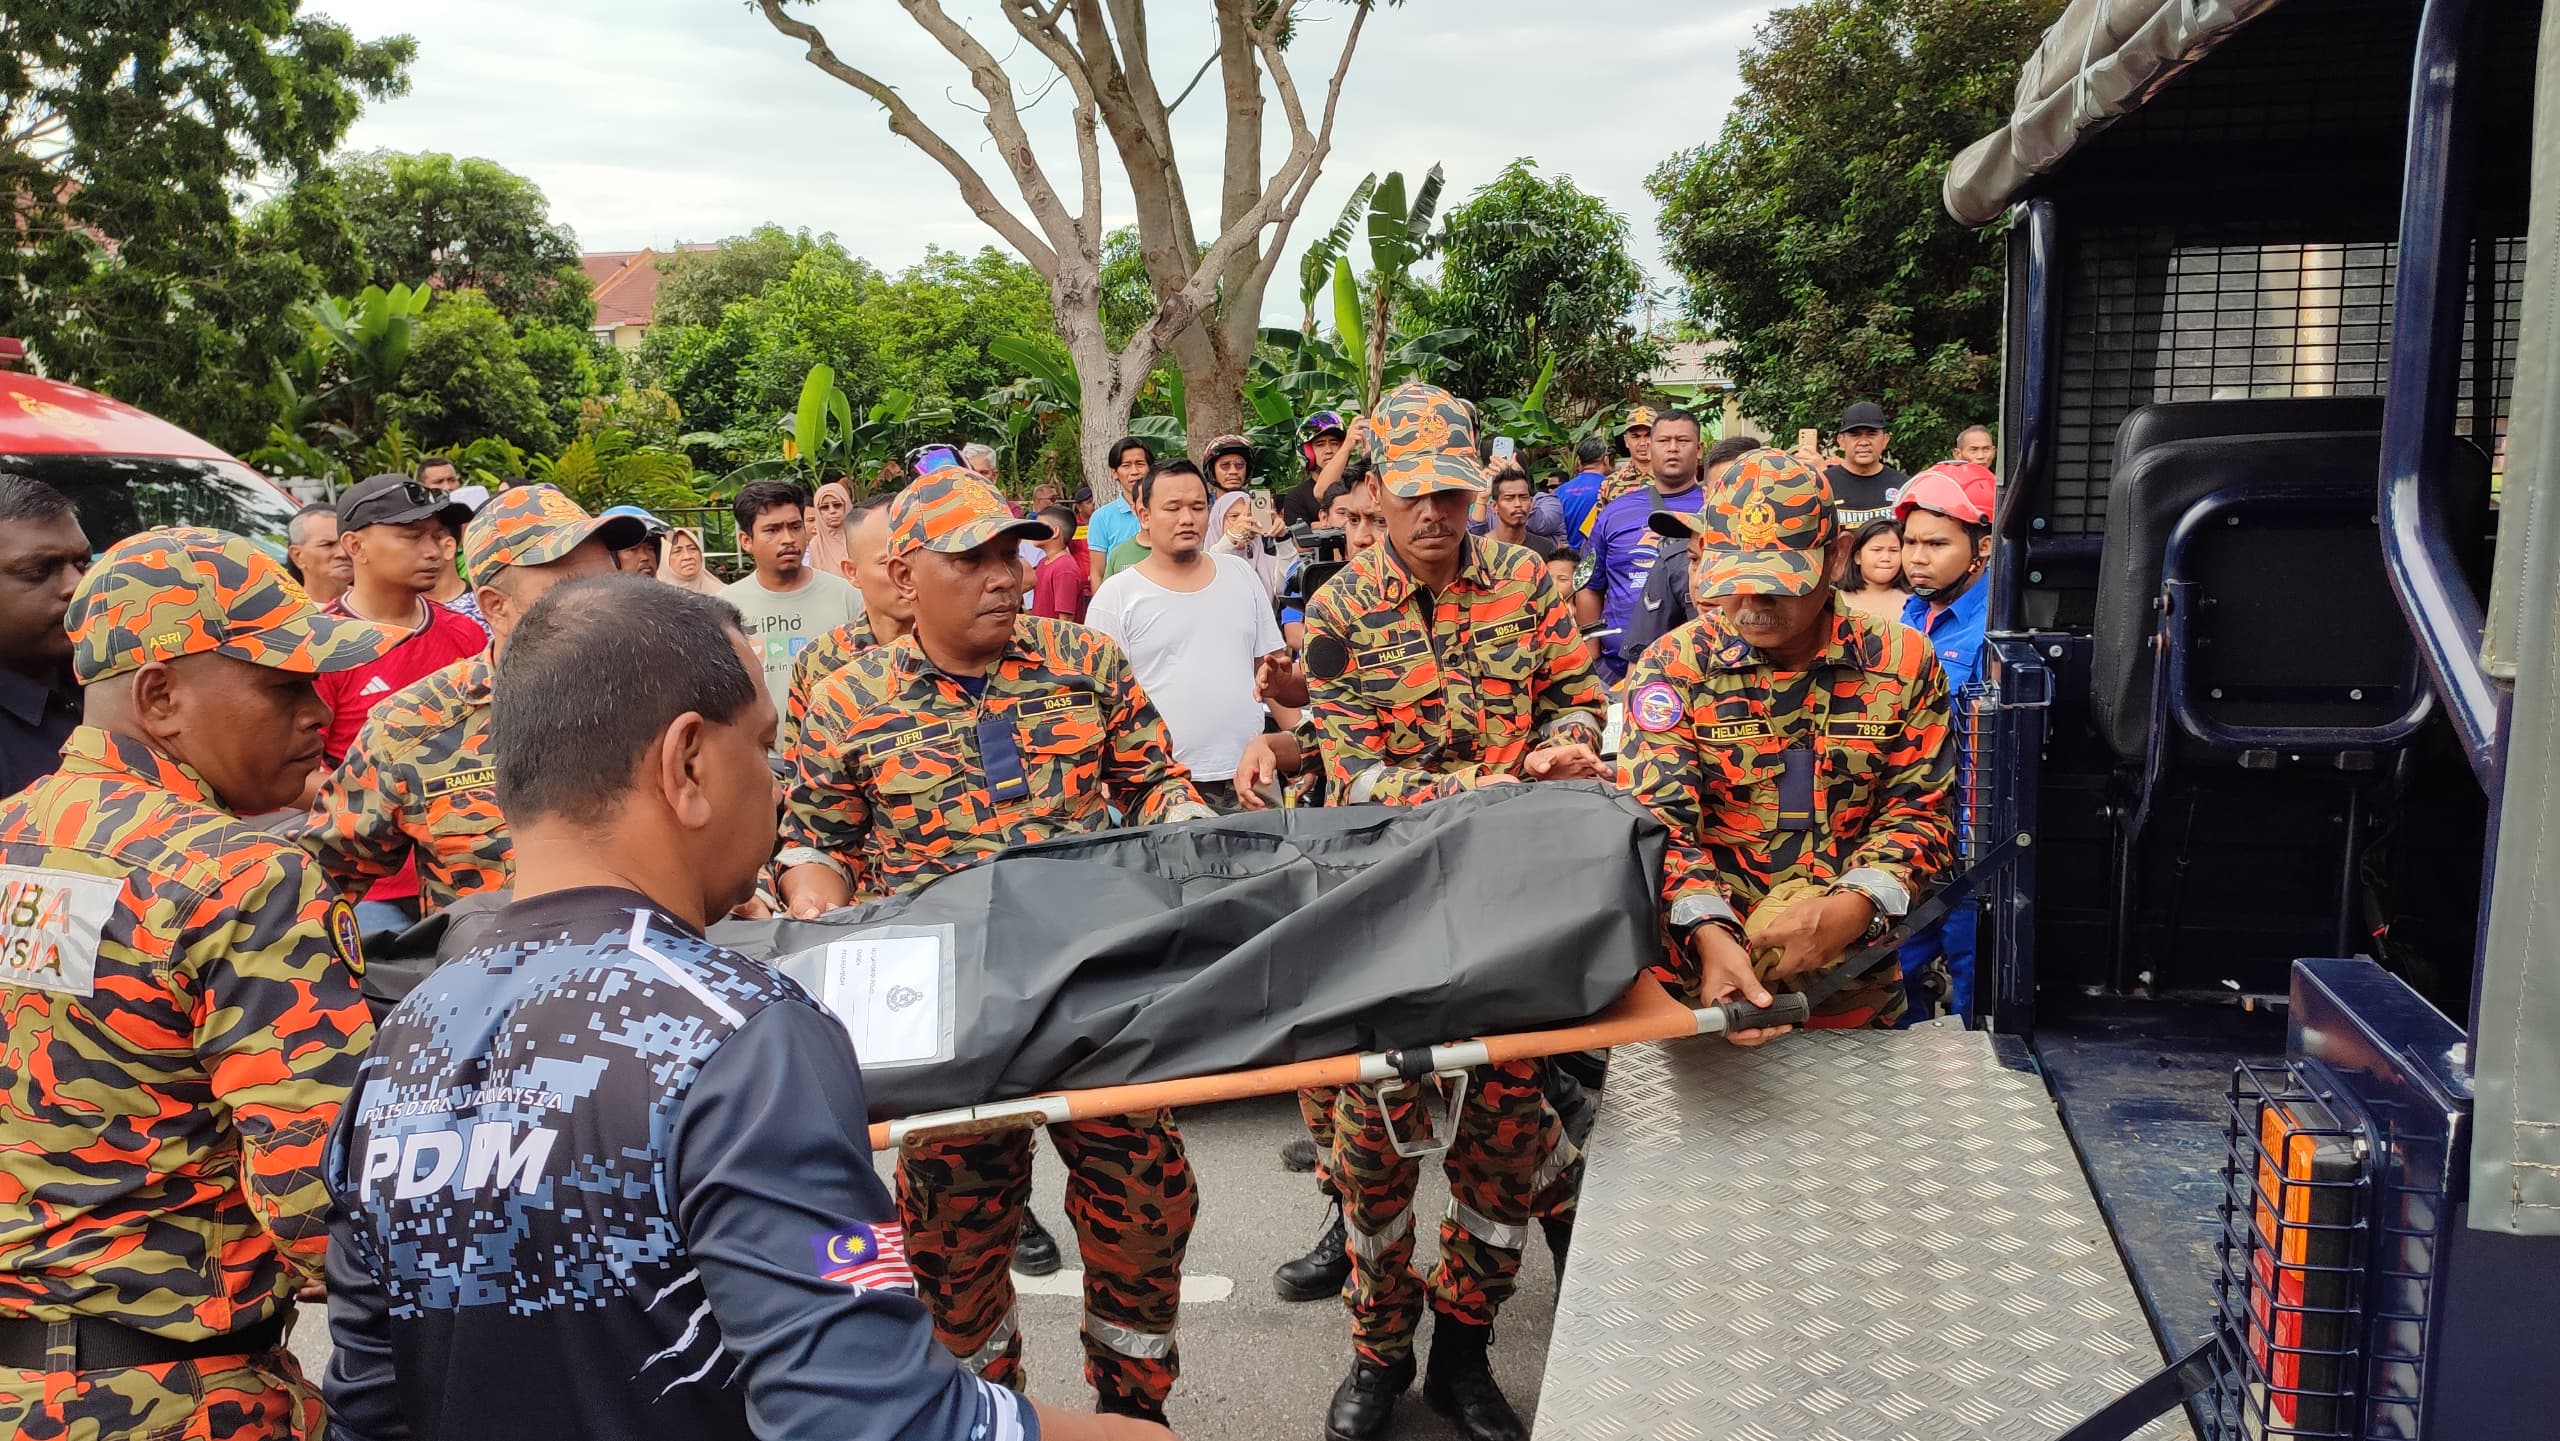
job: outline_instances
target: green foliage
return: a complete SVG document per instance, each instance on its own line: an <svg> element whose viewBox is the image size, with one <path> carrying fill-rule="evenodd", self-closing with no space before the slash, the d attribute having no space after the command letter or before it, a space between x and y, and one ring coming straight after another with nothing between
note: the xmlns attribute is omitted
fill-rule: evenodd
<svg viewBox="0 0 2560 1441"><path fill-rule="evenodd" d="M576 326L540 322L521 325L515 343L518 356L533 375L554 428L561 436L575 434L586 404L620 384L622 363L618 355L590 331Z"/></svg>
<svg viewBox="0 0 2560 1441"><path fill-rule="evenodd" d="M1159 301L1141 251L1138 230L1133 226L1113 230L1106 235L1100 271L1101 300L1100 311L1107 344L1116 351L1126 346L1139 329L1153 319Z"/></svg>
<svg viewBox="0 0 2560 1441"><path fill-rule="evenodd" d="M1628 221L1566 178L1542 179L1532 161L1523 157L1447 216L1439 249L1443 265L1436 285L1415 291L1415 311L1430 328L1468 330L1472 338L1453 348L1452 365L1438 379L1456 393L1471 396L1513 395L1533 385L1542 374L1552 376L1560 409L1581 414L1622 402L1644 373L1661 363L1660 349L1638 334L1629 317L1643 294L1645 276L1627 249Z"/></svg>
<svg viewBox="0 0 2560 1441"><path fill-rule="evenodd" d="M1810 0L1772 13L1741 60L1743 88L1715 143L1671 157L1648 182L1664 209L1660 230L1699 317L1733 348L1723 357L1738 384L1741 408L1783 433L1802 426L1833 427L1846 402L1875 398L1895 417L1896 451L1906 458L1941 456L1957 431L1996 409L2000 247L1994 232L1962 229L1942 212L1938 188L1954 152L2006 120L2015 73L2064 0Z"/></svg>
<svg viewBox="0 0 2560 1441"><path fill-rule="evenodd" d="M287 0L146 0L109 6L63 0L15 0L0 9L0 195L10 196L15 236L0 248L0 333L25 337L46 373L110 393L230 446L248 446L270 423L267 376L305 343L295 304L322 291L313 266L293 252L249 245L234 210L238 190L260 175L306 173L343 137L365 98L400 94L415 47L405 37L369 42Z"/></svg>
<svg viewBox="0 0 2560 1441"><path fill-rule="evenodd" d="M428 289L396 285L388 291L370 285L349 305L327 297L305 308L315 332L314 351L339 380L311 397L315 411L326 411L335 398L352 434L370 434L379 400L397 387L424 326L422 317L431 299ZM305 366L306 375L317 368Z"/></svg>
<svg viewBox="0 0 2560 1441"><path fill-rule="evenodd" d="M1316 303L1332 283L1336 262L1343 257L1366 216L1378 183L1373 172L1357 185L1333 225L1314 240L1301 260L1301 298L1306 312L1301 331L1311 338L1317 330Z"/></svg>
<svg viewBox="0 0 2560 1441"><path fill-rule="evenodd" d="M652 326L716 326L729 305L755 297L789 274L804 257L817 250L842 251L832 233L814 237L804 228L794 233L769 223L746 235L727 238L710 251L681 251L658 258L659 281Z"/></svg>
<svg viewBox="0 0 2560 1441"><path fill-rule="evenodd" d="M939 398L977 396L1014 378L1010 369L992 358L988 346L995 337L1053 337L1052 313L1046 284L1029 266L989 246L969 256L929 247L924 259L875 291L864 311L887 383Z"/></svg>
<svg viewBox="0 0 2560 1441"><path fill-rule="evenodd" d="M313 183L333 187L358 241L373 284L433 284L443 291L480 290L502 315L584 328L594 321L594 304L571 230L550 220L547 200L536 184L490 161L432 153L374 151L350 155L331 164Z"/></svg>
<svg viewBox="0 0 2560 1441"><path fill-rule="evenodd" d="M607 425L577 438L556 456L535 456L522 471L531 480L557 485L593 513L618 504L633 504L656 512L698 506L704 499L694 487L692 466L681 454L640 446L630 434Z"/></svg>
<svg viewBox="0 0 2560 1441"><path fill-rule="evenodd" d="M558 448L562 437L535 375L522 356L505 318L479 291L464 291L444 297L426 316L397 387L382 398L379 412L431 449L441 449L483 436L497 436L534 453Z"/></svg>
<svg viewBox="0 0 2560 1441"><path fill-rule="evenodd" d="M1026 373L1020 365L998 357L1003 341L1056 344L1045 283L1027 267L989 248L968 256L937 249L893 278L848 255L830 239L811 243L783 276L723 305L716 325L655 325L640 350L636 377L663 387L685 415L698 458L737 466L779 460L808 377L823 365L846 399L849 432L860 432L847 458L881 459L904 452L895 441L935 418L952 425L954 406L976 404L980 421L969 436L1000 445L1022 439L985 399Z"/></svg>

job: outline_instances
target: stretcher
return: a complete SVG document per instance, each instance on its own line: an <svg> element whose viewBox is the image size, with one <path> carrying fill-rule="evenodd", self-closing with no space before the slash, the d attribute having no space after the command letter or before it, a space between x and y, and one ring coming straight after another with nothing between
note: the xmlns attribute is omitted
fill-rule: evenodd
<svg viewBox="0 0 2560 1441"><path fill-rule="evenodd" d="M874 1123L869 1134L875 1150L925 1138L1020 1129L1169 1108L1199 1106L1357 1083L1413 1083L1430 1076L1458 1076L1483 1065L1760 1027L1801 1024L1810 1013L1810 1000L1802 993L1779 994L1770 1008L1726 1004L1693 1009L1678 1002L1651 974L1640 975L1616 1003L1586 1021L1559 1028L1481 1037L1422 1047L1348 1054L1195 1078L1057 1092Z"/></svg>
<svg viewBox="0 0 2560 1441"><path fill-rule="evenodd" d="M2025 838L2014 837L1994 847L1966 871L1940 888L1882 936L1799 990L1777 992L1766 1009L1735 1000L1693 1009L1679 1002L1650 973L1640 973L1619 1000L1587 1020L1560 1027L1477 1037L1433 1045L1346 1054L1196 1077L1055 1092L891 1119L871 1125L870 1142L877 1151L924 1139L1021 1129L1163 1109L1198 1106L1349 1084L1414 1085L1437 1075L1461 1084L1466 1073L1485 1065L1747 1030L1806 1024L1814 1008L1896 954L1904 944L1972 895L1979 881L2006 863ZM1415 1155L1435 1148L1397 1138L1398 1148ZM1431 1129L1438 1137L1452 1134L1444 1123Z"/></svg>

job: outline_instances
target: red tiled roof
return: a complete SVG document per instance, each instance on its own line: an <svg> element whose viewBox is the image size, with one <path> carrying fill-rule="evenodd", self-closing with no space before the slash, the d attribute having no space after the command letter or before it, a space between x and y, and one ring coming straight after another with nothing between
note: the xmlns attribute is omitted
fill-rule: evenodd
<svg viewBox="0 0 2560 1441"><path fill-rule="evenodd" d="M648 247L635 251L584 253L579 260L592 285L597 309L596 328L609 330L632 324L645 329L653 319L660 272L657 263L662 253ZM680 251L703 252L717 250L716 244L691 244L678 247Z"/></svg>

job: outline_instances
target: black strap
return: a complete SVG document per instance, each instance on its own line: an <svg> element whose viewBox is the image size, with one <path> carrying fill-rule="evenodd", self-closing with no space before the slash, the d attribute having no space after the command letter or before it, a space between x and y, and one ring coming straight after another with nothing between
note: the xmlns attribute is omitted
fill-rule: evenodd
<svg viewBox="0 0 2560 1441"><path fill-rule="evenodd" d="M1942 917L1959 902L1972 895L1982 881L2006 864L2019 845L2019 837L2013 836L1986 852L1982 859L1934 892L1928 900L1910 910L1879 940L1854 952L1802 989L1810 1004L1817 1005L1847 988L1888 957L1895 956L1906 941Z"/></svg>
<svg viewBox="0 0 2560 1441"><path fill-rule="evenodd" d="M0 1367L26 1371L91 1371L154 1365L206 1358L262 1355L278 1350L284 1345L289 1309L244 1330L194 1341L161 1337L98 1318L80 1318L55 1324L28 1318L0 1318Z"/></svg>
<svg viewBox="0 0 2560 1441"><path fill-rule="evenodd" d="M2184 1357L2138 1384L2135 1388L2058 1437L2055 1441L2127 1441L2152 1421L2213 1386L2223 1373L2218 1356L2223 1341L2219 1332Z"/></svg>

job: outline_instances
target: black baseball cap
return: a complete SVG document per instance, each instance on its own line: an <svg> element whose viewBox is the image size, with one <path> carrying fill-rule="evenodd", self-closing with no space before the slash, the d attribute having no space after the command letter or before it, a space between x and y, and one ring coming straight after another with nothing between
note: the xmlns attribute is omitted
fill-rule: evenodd
<svg viewBox="0 0 2560 1441"><path fill-rule="evenodd" d="M1862 429L1890 430L1887 417L1881 406L1873 402L1862 401L1850 405L1843 416L1839 429L1841 433Z"/></svg>
<svg viewBox="0 0 2560 1441"><path fill-rule="evenodd" d="M406 474L385 472L359 481L340 496L335 509L342 530L350 531L375 525L404 524L433 517L458 531L472 518L472 507L435 492Z"/></svg>

